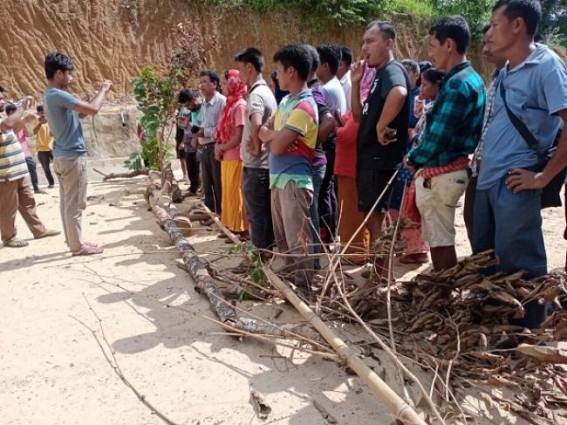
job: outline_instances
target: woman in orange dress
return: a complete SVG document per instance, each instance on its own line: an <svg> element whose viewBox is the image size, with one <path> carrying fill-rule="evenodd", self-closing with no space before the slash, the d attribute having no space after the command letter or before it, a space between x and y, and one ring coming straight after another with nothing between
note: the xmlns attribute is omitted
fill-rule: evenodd
<svg viewBox="0 0 567 425"><path fill-rule="evenodd" d="M216 135L218 141L215 147L215 155L221 163L222 207L221 222L234 233L241 234L247 232L247 227L244 217L244 206L241 188L243 166L240 154L240 145L246 118L246 86L240 78L238 70L229 70L226 74L226 104L220 117Z"/></svg>

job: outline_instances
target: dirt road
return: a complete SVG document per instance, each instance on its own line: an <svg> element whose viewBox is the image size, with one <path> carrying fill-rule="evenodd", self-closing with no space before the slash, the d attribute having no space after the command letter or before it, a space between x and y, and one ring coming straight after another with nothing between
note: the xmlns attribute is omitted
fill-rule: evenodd
<svg viewBox="0 0 567 425"><path fill-rule="evenodd" d="M203 297L196 293L187 274L175 266L176 254L137 191L143 187L144 178L127 181L91 184L84 224L87 239L105 245L103 256L74 258L66 250L62 236L31 242L28 248L0 250L0 423L6 425L89 424L138 425L172 423L179 424L276 424L311 425L328 423L312 405L315 399L343 425L392 424L380 404L358 378L350 376L335 364L316 357L250 340L242 341L223 334L219 326L204 319L213 315ZM551 267L561 266L564 260L565 244L561 238L564 224L562 210L546 211L546 235ZM38 197L40 216L49 227L59 228L58 197L55 191ZM273 411L266 422L258 419L248 398L252 387L265 396ZM197 243L203 252L210 251L210 256L227 247L213 235L205 233ZM291 309L287 308L277 322L288 323L301 321ZM469 252L461 223L459 250L463 256ZM19 220L20 235L30 240L31 234ZM389 376L392 371L384 364L376 370Z"/></svg>

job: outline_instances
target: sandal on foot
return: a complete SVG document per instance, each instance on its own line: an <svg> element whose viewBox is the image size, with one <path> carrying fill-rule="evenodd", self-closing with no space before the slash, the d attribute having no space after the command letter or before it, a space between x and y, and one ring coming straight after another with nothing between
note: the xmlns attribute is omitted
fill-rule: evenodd
<svg viewBox="0 0 567 425"><path fill-rule="evenodd" d="M103 252L103 248L93 244L85 243L84 243L81 248L77 251L72 251L72 256L86 256L100 254Z"/></svg>
<svg viewBox="0 0 567 425"><path fill-rule="evenodd" d="M19 248L28 246L29 244L28 242L22 239L19 239L15 237L8 241L4 242L4 246L14 248Z"/></svg>
<svg viewBox="0 0 567 425"><path fill-rule="evenodd" d="M51 229L47 229L45 232L39 235L34 237L35 239L39 239L47 237L59 235L61 232L57 230Z"/></svg>

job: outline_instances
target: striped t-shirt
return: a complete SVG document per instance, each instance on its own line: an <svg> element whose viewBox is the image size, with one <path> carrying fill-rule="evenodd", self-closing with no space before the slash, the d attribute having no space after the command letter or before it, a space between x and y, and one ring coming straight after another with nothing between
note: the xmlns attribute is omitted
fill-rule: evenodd
<svg viewBox="0 0 567 425"><path fill-rule="evenodd" d="M28 174L28 169L26 163L25 156L21 145L12 130L0 133L0 181L14 181L26 177Z"/></svg>
<svg viewBox="0 0 567 425"><path fill-rule="evenodd" d="M317 106L310 90L305 90L293 97L289 96L282 100L275 115L274 124L274 130L280 131L286 128L297 133L297 138L288 148L285 153L278 155L270 153L269 158L270 188L284 189L289 181L294 181L297 188L313 190L313 170L312 166L318 131L318 115Z"/></svg>

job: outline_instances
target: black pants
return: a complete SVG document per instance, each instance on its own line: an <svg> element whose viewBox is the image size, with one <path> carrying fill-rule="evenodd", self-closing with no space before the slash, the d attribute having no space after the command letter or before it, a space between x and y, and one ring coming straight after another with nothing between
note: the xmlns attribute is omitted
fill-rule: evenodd
<svg viewBox="0 0 567 425"><path fill-rule="evenodd" d="M333 135L323 146L327 160L327 165L324 178L321 186L318 204L318 208L320 219L320 226L323 231L324 228L323 237L323 243L329 243L336 238L338 215L338 207L334 175L335 149L335 139Z"/></svg>
<svg viewBox="0 0 567 425"><path fill-rule="evenodd" d="M465 225L467 231L467 235L472 248L473 234L473 227L474 205L476 193L476 189L477 177L471 177L468 184L465 192L463 213Z"/></svg>
<svg viewBox="0 0 567 425"><path fill-rule="evenodd" d="M212 211L218 214L221 214L221 204L222 196L220 166L220 162L214 158L214 143L203 145L200 148L203 150L201 167L203 188L205 197L204 202L207 207Z"/></svg>
<svg viewBox="0 0 567 425"><path fill-rule="evenodd" d="M269 186L269 171L266 169L252 168L244 167L242 187L246 212L250 225L251 240L255 247L262 249L271 249L274 244L274 236L271 211L271 192Z"/></svg>
<svg viewBox="0 0 567 425"><path fill-rule="evenodd" d="M38 151L38 159L44 171L46 178L50 187L54 185L54 178L51 172L50 164L53 160L53 156L52 151Z"/></svg>
<svg viewBox="0 0 567 425"><path fill-rule="evenodd" d="M32 157L27 157L25 158L28 170L30 174L31 179L33 188L35 192L39 191L38 181L38 177L36 168L36 164Z"/></svg>
<svg viewBox="0 0 567 425"><path fill-rule="evenodd" d="M195 194L200 186L200 169L199 171L200 164L197 157L197 152L185 152L185 160L187 168L188 176L190 181L190 185L189 192Z"/></svg>

